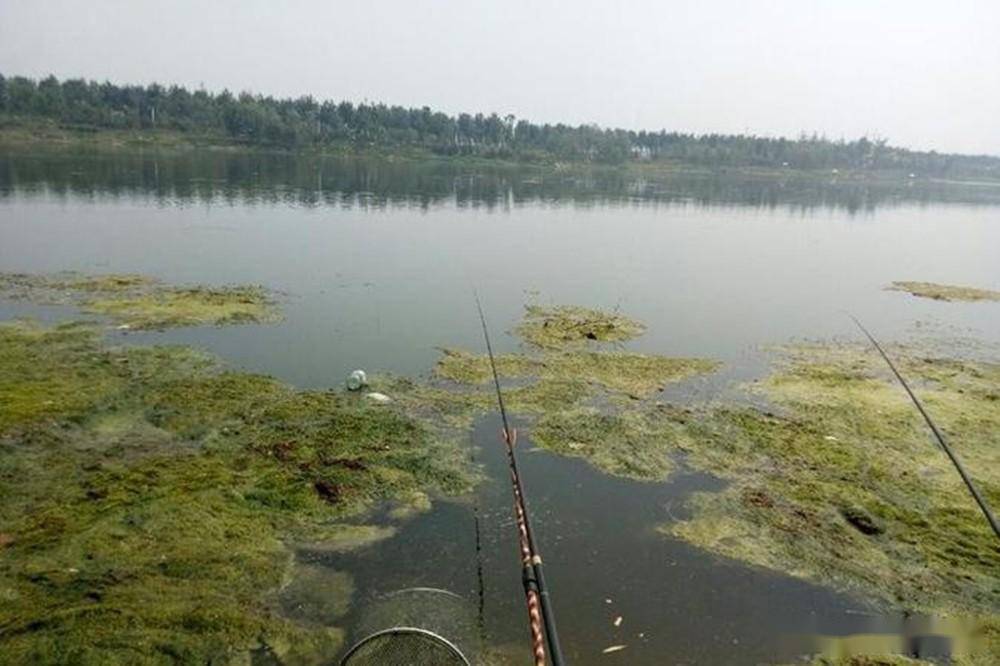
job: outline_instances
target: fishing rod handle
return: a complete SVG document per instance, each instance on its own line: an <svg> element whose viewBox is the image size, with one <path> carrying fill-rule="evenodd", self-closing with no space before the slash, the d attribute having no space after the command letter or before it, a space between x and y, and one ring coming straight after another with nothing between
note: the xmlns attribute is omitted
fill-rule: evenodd
<svg viewBox="0 0 1000 666"><path fill-rule="evenodd" d="M530 589L526 589L526 597L531 635L533 657L535 666L546 666L546 659L545 640L543 634L541 614L541 606L539 596L536 590Z"/></svg>

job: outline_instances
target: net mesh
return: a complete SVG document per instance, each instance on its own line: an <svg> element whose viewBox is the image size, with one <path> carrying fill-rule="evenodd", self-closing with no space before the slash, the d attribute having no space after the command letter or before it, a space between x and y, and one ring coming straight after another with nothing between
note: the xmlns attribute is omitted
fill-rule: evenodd
<svg viewBox="0 0 1000 666"><path fill-rule="evenodd" d="M468 662L457 648L435 634L414 628L396 628L370 636L355 646L343 661L344 666L468 666Z"/></svg>
<svg viewBox="0 0 1000 666"><path fill-rule="evenodd" d="M343 666L364 666L377 664L387 666L466 666L473 661L480 648L475 614L464 598L449 591L433 588L409 588L376 598L367 604L352 633L355 637L355 643L341 662Z"/></svg>

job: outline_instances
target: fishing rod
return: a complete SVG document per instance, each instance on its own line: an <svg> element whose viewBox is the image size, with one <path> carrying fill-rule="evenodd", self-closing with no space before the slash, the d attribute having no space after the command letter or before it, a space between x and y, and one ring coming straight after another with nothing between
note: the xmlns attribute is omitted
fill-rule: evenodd
<svg viewBox="0 0 1000 666"><path fill-rule="evenodd" d="M526 498L515 455L516 431L509 425L485 316L477 293L475 298L491 368L503 428L502 436L506 449L514 499L514 511L518 531L522 565L522 578L528 610L535 666L546 666L546 642L553 666L563 666L564 662L550 597L544 575L541 556L536 545L531 527Z"/></svg>
<svg viewBox="0 0 1000 666"><path fill-rule="evenodd" d="M942 448L948 456L992 528L996 535L1000 540L1000 526L975 484L933 420L892 361L879 343L874 337L853 314L847 313L883 358L920 413Z"/></svg>

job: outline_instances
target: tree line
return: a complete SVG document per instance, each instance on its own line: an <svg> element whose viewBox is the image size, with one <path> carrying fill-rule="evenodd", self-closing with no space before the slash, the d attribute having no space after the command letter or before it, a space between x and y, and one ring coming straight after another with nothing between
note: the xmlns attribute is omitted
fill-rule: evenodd
<svg viewBox="0 0 1000 666"><path fill-rule="evenodd" d="M711 167L753 167L815 169L864 169L908 172L923 176L1000 177L1000 158L915 151L888 145L884 139L833 140L814 135L793 139L743 135L701 134L604 128L595 125L537 124L510 115L461 113L453 116L430 109L344 101L318 101L312 97L278 98L248 93L192 91L178 85L122 85L78 79L59 80L52 75L40 80L0 74L0 116L9 122L25 118L47 119L70 129L168 130L216 134L244 144L293 148L350 145L358 147L418 147L443 155L469 155L537 161L566 160L616 164L628 161L671 161Z"/></svg>

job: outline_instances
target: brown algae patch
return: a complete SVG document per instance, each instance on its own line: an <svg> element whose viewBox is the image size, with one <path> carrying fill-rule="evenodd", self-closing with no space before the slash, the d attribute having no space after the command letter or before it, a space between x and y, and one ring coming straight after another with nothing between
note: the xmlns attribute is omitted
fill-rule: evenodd
<svg viewBox="0 0 1000 666"><path fill-rule="evenodd" d="M640 336L645 330L644 324L615 312L608 312L576 306L563 305L555 306L527 305L524 317L514 332L528 343L536 347L546 349L559 349L575 346L582 346L592 342L623 342Z"/></svg>
<svg viewBox="0 0 1000 666"><path fill-rule="evenodd" d="M142 330L189 326L274 322L281 317L271 294L263 287L252 285L212 287L204 286L182 287L164 284L150 277L130 274L88 275L72 273L41 275L0 273L0 296L42 303L74 305L87 313L109 316L123 328Z"/></svg>
<svg viewBox="0 0 1000 666"><path fill-rule="evenodd" d="M699 410L694 418L685 418L688 436L680 440L690 464L731 481L721 493L698 493L688 502L694 517L663 527L666 531L701 547L729 557L878 598L889 605L918 610L993 613L1000 607L1000 551L983 517L900 388L867 347L815 345L786 349L785 361L758 389L774 404L775 413L736 407ZM1000 411L996 397L1000 381L1000 365L910 356L897 347L893 353L991 503L1000 505Z"/></svg>
<svg viewBox="0 0 1000 666"><path fill-rule="evenodd" d="M885 290L907 292L914 296L944 301L964 301L968 302L983 301L1000 301L1000 291L961 286L946 285L928 282L910 281L895 281Z"/></svg>
<svg viewBox="0 0 1000 666"><path fill-rule="evenodd" d="M349 597L349 581L340 572L318 572L295 564L294 549L305 543L351 549L390 535L392 529L342 524L343 519L375 501L398 498L417 505L419 493L463 491L474 479L453 441L441 439L424 424L389 406L372 406L350 394L295 390L269 378L225 371L215 360L181 347L108 348L95 328L71 325L48 328L22 323L0 325L0 525L3 537L0 562L0 650L11 663L94 663L123 664L177 661L196 663L246 661L251 650L267 649L286 663L311 663L336 651L343 639L342 631L334 625ZM308 597L318 575L339 601Z"/></svg>

